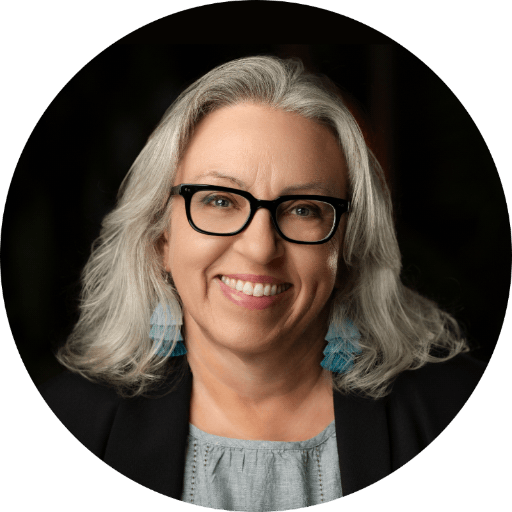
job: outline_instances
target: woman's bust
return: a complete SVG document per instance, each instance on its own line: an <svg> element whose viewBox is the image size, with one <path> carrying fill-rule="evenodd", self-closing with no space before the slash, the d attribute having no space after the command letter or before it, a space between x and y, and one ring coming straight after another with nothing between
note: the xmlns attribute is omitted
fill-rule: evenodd
<svg viewBox="0 0 512 512"><path fill-rule="evenodd" d="M439 434L462 406L481 376L481 367L460 354L468 349L455 320L432 302L407 288L400 281L401 259L393 225L391 201L381 168L366 143L355 120L334 87L305 72L300 62L255 56L222 65L193 83L169 108L131 168L121 188L118 205L105 219L101 234L84 271L82 313L71 337L58 354L59 361L82 378L68 375L45 387L43 394L70 429L99 456L128 477L167 495L192 502L201 494L203 505L230 509L243 492L244 503L265 495L259 511L274 506L296 508L351 493L380 479L411 459ZM249 456L249 450L296 450L301 445L301 460L275 456L270 463ZM227 449L248 450L239 466L221 463L231 457L222 451L212 463L213 450L228 443ZM100 417L92 433L77 420L85 410ZM317 438L332 441L329 450L303 444ZM300 480L297 492L275 483ZM82 392L82 406L72 402L73 390ZM254 474L276 474L261 484ZM286 499L276 506L275 495Z"/></svg>

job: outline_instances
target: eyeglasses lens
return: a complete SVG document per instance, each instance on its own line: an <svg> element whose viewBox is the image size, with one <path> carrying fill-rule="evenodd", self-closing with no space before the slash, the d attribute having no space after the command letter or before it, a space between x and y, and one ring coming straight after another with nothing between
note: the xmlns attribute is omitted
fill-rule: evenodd
<svg viewBox="0 0 512 512"><path fill-rule="evenodd" d="M191 198L190 211L193 223L200 229L207 232L217 234L227 234L239 231L245 224L250 215L250 204L247 199L235 193L206 190L196 192ZM335 209L330 203L304 198L299 200L292 200L281 203L276 212L278 226L284 235L293 240L307 242L315 242L323 240L331 233L335 222Z"/></svg>

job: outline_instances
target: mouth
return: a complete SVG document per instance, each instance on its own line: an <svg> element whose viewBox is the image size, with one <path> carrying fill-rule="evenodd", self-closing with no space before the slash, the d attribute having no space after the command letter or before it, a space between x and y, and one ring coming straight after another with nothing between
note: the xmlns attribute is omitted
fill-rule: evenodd
<svg viewBox="0 0 512 512"><path fill-rule="evenodd" d="M292 286L291 283L273 283L269 281L276 281L268 276L251 276L252 280L242 279L245 277L250 277L245 275L235 276L220 275L219 278L225 285L232 289L242 293L248 296L259 297L266 297L278 295L288 290Z"/></svg>
<svg viewBox="0 0 512 512"><path fill-rule="evenodd" d="M218 275L217 279L224 296L237 305L250 310L261 310L269 308L274 304L280 302L286 291L293 287L291 283L280 282L276 279L266 276L242 275ZM250 276L251 280L246 279Z"/></svg>

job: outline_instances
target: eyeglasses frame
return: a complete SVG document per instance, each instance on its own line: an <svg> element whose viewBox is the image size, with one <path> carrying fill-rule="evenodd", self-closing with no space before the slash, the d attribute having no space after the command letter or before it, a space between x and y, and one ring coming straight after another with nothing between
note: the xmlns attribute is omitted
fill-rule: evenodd
<svg viewBox="0 0 512 512"><path fill-rule="evenodd" d="M326 243L333 237L337 230L342 215L349 212L350 206L350 201L343 199L328 196L316 195L289 195L281 196L273 200L264 200L256 199L253 195L248 192L243 190L220 186L201 184L180 184L171 188L170 197L177 195L181 195L185 201L186 213L189 224L196 231L203 234L214 236L234 236L240 233L248 227L258 209L262 208L267 209L270 213L274 227L280 236L285 240L292 243L308 245L316 245ZM214 233L200 229L194 223L191 216L190 207L193 194L202 190L207 190L232 193L237 194L245 198L249 201L250 211L249 215L244 225L238 231L227 233ZM299 200L301 199L318 200L329 204L335 208L335 219L331 231L327 237L319 241L311 242L294 240L289 238L280 230L277 220L277 209L281 203L291 200Z"/></svg>

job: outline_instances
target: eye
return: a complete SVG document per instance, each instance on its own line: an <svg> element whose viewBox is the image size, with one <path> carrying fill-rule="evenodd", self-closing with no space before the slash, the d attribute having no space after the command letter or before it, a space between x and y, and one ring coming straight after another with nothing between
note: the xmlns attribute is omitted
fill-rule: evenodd
<svg viewBox="0 0 512 512"><path fill-rule="evenodd" d="M211 195L207 196L202 200L203 204L216 208L227 208L235 206L233 202L230 198L224 196L211 194Z"/></svg>
<svg viewBox="0 0 512 512"><path fill-rule="evenodd" d="M300 204L296 205L289 209L289 214L300 217L310 217L308 218L315 217L319 217L323 214L320 209L317 205L313 204Z"/></svg>
<svg viewBox="0 0 512 512"><path fill-rule="evenodd" d="M294 211L296 215L301 216L307 216L311 215L311 212L309 208L302 206L301 207L297 207L291 210Z"/></svg>
<svg viewBox="0 0 512 512"><path fill-rule="evenodd" d="M214 198L213 204L218 207L226 207L230 206L231 202L228 199L224 198L216 198L215 200Z"/></svg>

